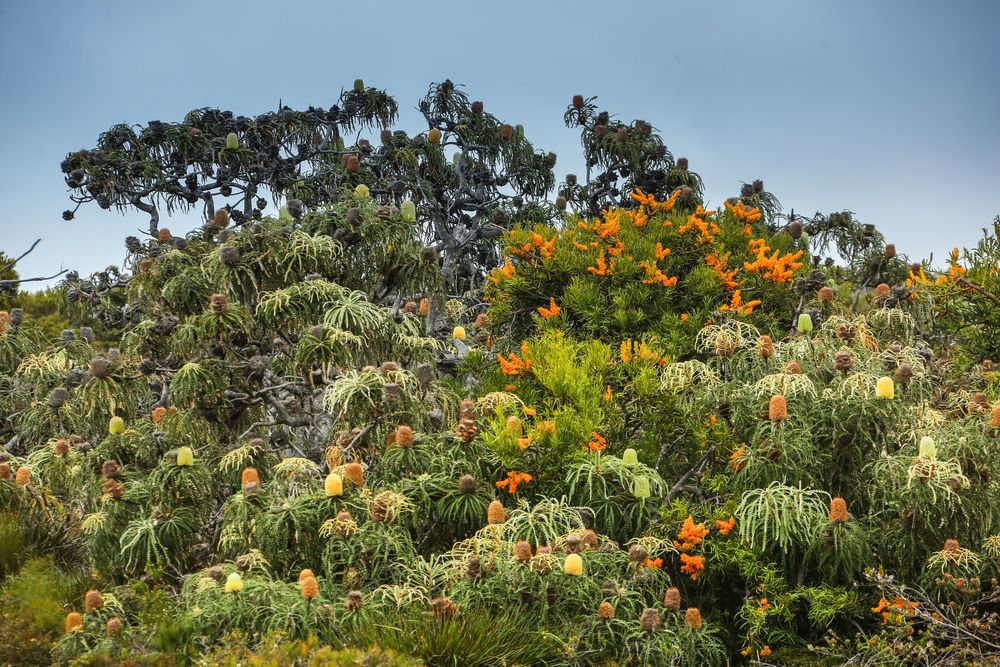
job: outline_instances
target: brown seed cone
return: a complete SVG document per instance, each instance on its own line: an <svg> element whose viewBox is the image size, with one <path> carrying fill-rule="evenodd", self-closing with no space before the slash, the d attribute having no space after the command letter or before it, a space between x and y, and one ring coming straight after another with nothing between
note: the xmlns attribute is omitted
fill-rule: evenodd
<svg viewBox="0 0 1000 667"><path fill-rule="evenodd" d="M319 595L319 591L317 579L313 576L308 576L305 578L300 580L300 593L303 598L311 599L316 597Z"/></svg>
<svg viewBox="0 0 1000 667"><path fill-rule="evenodd" d="M896 248L894 244L887 244L885 248L885 257L890 260L896 256Z"/></svg>
<svg viewBox="0 0 1000 667"><path fill-rule="evenodd" d="M213 216L211 223L216 229L224 229L229 226L231 219L230 213L228 208L223 207L217 210Z"/></svg>
<svg viewBox="0 0 1000 667"><path fill-rule="evenodd" d="M365 483L364 471L362 465L358 462L352 462L345 465L344 470L344 478L351 486L358 487L363 487Z"/></svg>
<svg viewBox="0 0 1000 667"><path fill-rule="evenodd" d="M221 566L216 565L209 568L206 572L207 576L212 579L216 581L221 581L225 575L224 570Z"/></svg>
<svg viewBox="0 0 1000 667"><path fill-rule="evenodd" d="M913 367L908 362L902 362L897 367L895 375L897 380L902 384L907 384L914 375Z"/></svg>
<svg viewBox="0 0 1000 667"><path fill-rule="evenodd" d="M633 544L629 550L629 560L639 564L644 563L649 557L648 551L640 544Z"/></svg>
<svg viewBox="0 0 1000 667"><path fill-rule="evenodd" d="M959 553L961 550L961 545L957 539L950 538L945 540L943 548L943 551L950 553Z"/></svg>
<svg viewBox="0 0 1000 667"><path fill-rule="evenodd" d="M567 206L567 201L566 197L560 195L557 198L555 203L556 207L560 210L565 210Z"/></svg>
<svg viewBox="0 0 1000 667"><path fill-rule="evenodd" d="M759 356L764 359L768 359L774 356L775 351L773 342L770 336L766 335L763 335L758 338L756 349Z"/></svg>
<svg viewBox="0 0 1000 667"><path fill-rule="evenodd" d="M338 512L335 523L337 536L342 539L346 539L352 536L356 530L356 526L354 522L352 514L348 510L343 510Z"/></svg>
<svg viewBox="0 0 1000 667"><path fill-rule="evenodd" d="M841 524L847 522L849 518L849 514L847 508L845 499L841 497L836 497L831 500L829 514L829 519L831 523Z"/></svg>
<svg viewBox="0 0 1000 667"><path fill-rule="evenodd" d="M471 399L463 399L460 404L460 418L476 418L476 403Z"/></svg>
<svg viewBox="0 0 1000 667"><path fill-rule="evenodd" d="M104 602L102 594L96 590L90 590L85 594L84 605L84 611L87 613L102 609L104 606Z"/></svg>
<svg viewBox="0 0 1000 667"><path fill-rule="evenodd" d="M595 531L591 529L587 529L583 534L582 539L584 549L598 549L600 545L600 541L599 537Z"/></svg>
<svg viewBox="0 0 1000 667"><path fill-rule="evenodd" d="M836 297L836 293L834 289L828 286L823 286L819 291L818 295L820 300L825 303L829 303L834 301Z"/></svg>
<svg viewBox="0 0 1000 667"><path fill-rule="evenodd" d="M353 590L348 593L347 600L347 610L354 612L359 611L363 605L363 596L361 592L356 590Z"/></svg>
<svg viewBox="0 0 1000 667"><path fill-rule="evenodd" d="M661 622L660 614L657 609L651 607L643 610L639 618L640 627L645 631L651 633L659 629Z"/></svg>
<svg viewBox="0 0 1000 667"><path fill-rule="evenodd" d="M854 362L852 352L845 350L836 352L835 357L835 363L834 365L836 370L844 373L848 372L853 368Z"/></svg>
<svg viewBox="0 0 1000 667"><path fill-rule="evenodd" d="M403 308L403 312L408 315L415 315L419 313L419 307L416 301L409 300L411 301L407 301Z"/></svg>
<svg viewBox="0 0 1000 667"><path fill-rule="evenodd" d="M53 447L53 450L55 455L64 457L68 455L70 447L69 440L64 438L56 441Z"/></svg>
<svg viewBox="0 0 1000 667"><path fill-rule="evenodd" d="M489 504L487 516L489 524L499 524L505 522L505 508L499 500L494 500Z"/></svg>
<svg viewBox="0 0 1000 667"><path fill-rule="evenodd" d="M349 172L354 173L358 172L360 169L360 161L357 155L351 154L346 157L344 165L345 169Z"/></svg>
<svg viewBox="0 0 1000 667"><path fill-rule="evenodd" d="M172 239L172 234L168 228L160 228L157 233L157 240L161 242L170 242Z"/></svg>
<svg viewBox="0 0 1000 667"><path fill-rule="evenodd" d="M666 608L673 611L677 611L680 609L681 601L681 593L677 587L670 587L665 592L663 600L663 603Z"/></svg>
<svg viewBox="0 0 1000 667"><path fill-rule="evenodd" d="M458 481L458 488L461 493L468 494L475 492L477 486L475 477L466 473L460 477Z"/></svg>
<svg viewBox="0 0 1000 667"><path fill-rule="evenodd" d="M890 291L890 286L885 283L881 283L876 286L875 291L875 295L876 299L881 299L885 297Z"/></svg>
<svg viewBox="0 0 1000 667"><path fill-rule="evenodd" d="M137 266L140 273L144 273L147 272L153 268L155 261L150 258L143 258L138 262Z"/></svg>
<svg viewBox="0 0 1000 667"><path fill-rule="evenodd" d="M508 141L512 139L514 134L514 129L511 125L507 124L503 124L500 128L500 134L503 140Z"/></svg>
<svg viewBox="0 0 1000 667"><path fill-rule="evenodd" d="M217 315L224 313L228 310L229 304L229 297L225 294L220 293L212 295L210 302L210 308L213 313Z"/></svg>
<svg viewBox="0 0 1000 667"><path fill-rule="evenodd" d="M532 558L532 549L530 544L524 540L520 540L514 544L514 555L517 560L522 563L526 563Z"/></svg>
<svg viewBox="0 0 1000 667"><path fill-rule="evenodd" d="M594 133L597 138L603 138L607 133L608 129L606 125L600 124L594 127Z"/></svg>
<svg viewBox="0 0 1000 667"><path fill-rule="evenodd" d="M372 500L370 507L370 512L372 520L382 523L389 523L395 518L391 503L391 491L383 491L375 496Z"/></svg>
<svg viewBox="0 0 1000 667"><path fill-rule="evenodd" d="M488 317L485 313L481 313L475 318L474 323L477 328L483 328L487 326L488 322Z"/></svg>
<svg viewBox="0 0 1000 667"><path fill-rule="evenodd" d="M116 460L108 459L102 465L101 471L104 477L111 479L117 478L121 471L121 466Z"/></svg>
<svg viewBox="0 0 1000 667"><path fill-rule="evenodd" d="M107 378L110 374L110 366L108 360L102 357L96 357L89 363L89 372L94 378L101 379Z"/></svg>
<svg viewBox="0 0 1000 667"><path fill-rule="evenodd" d="M484 110L484 102L477 100L472 103L471 108L472 113L476 115L481 115Z"/></svg>
<svg viewBox="0 0 1000 667"><path fill-rule="evenodd" d="M398 363L393 361L385 361L380 365L379 369L379 373L384 376L388 375L388 374L400 371L400 367Z"/></svg>
<svg viewBox="0 0 1000 667"><path fill-rule="evenodd" d="M468 580L477 580L482 574L482 561L480 557L476 556L471 556L468 562L465 575Z"/></svg>
<svg viewBox="0 0 1000 667"><path fill-rule="evenodd" d="M775 395L771 397L769 404L769 419L772 421L781 421L787 419L787 402L784 396L780 395Z"/></svg>
<svg viewBox="0 0 1000 667"><path fill-rule="evenodd" d="M599 607L598 611L598 615L601 619L608 620L614 618L615 612L614 606L610 602L606 601L602 601Z"/></svg>
<svg viewBox="0 0 1000 667"><path fill-rule="evenodd" d="M115 635L123 629L123 624L120 618L116 617L112 617L108 619L106 626L106 633L108 637Z"/></svg>
<svg viewBox="0 0 1000 667"><path fill-rule="evenodd" d="M71 612L67 614L65 621L65 630L67 634L83 627L83 619L81 614L77 612Z"/></svg>
<svg viewBox="0 0 1000 667"><path fill-rule="evenodd" d="M407 425L398 425L395 431L395 444L401 447L410 447L414 442L414 436L412 428Z"/></svg>
<svg viewBox="0 0 1000 667"><path fill-rule="evenodd" d="M11 477L11 466L9 462L3 461L5 462L0 463L0 480L9 480Z"/></svg>
<svg viewBox="0 0 1000 667"><path fill-rule="evenodd" d="M802 370L800 365L796 360L792 360L787 363L785 367L784 372L788 374L801 374Z"/></svg>
<svg viewBox="0 0 1000 667"><path fill-rule="evenodd" d="M565 541L565 551L567 554L578 553L582 552L582 538L577 535L568 535Z"/></svg>
<svg viewBox="0 0 1000 667"><path fill-rule="evenodd" d="M124 486L116 480L112 479L107 479L104 484L102 489L102 493L110 496L115 500L120 500L124 494Z"/></svg>
<svg viewBox="0 0 1000 667"><path fill-rule="evenodd" d="M700 610L695 607L690 607L686 610L685 617L685 626L694 631L700 630L703 626L703 622Z"/></svg>
<svg viewBox="0 0 1000 667"><path fill-rule="evenodd" d="M575 94L572 99L572 106L576 109L582 109L585 103L584 96L580 94Z"/></svg>

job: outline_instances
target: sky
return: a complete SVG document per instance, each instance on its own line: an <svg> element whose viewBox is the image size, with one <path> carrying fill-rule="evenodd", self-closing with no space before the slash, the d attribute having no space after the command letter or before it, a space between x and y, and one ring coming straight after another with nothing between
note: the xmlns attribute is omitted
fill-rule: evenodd
<svg viewBox="0 0 1000 667"><path fill-rule="evenodd" d="M124 237L146 227L147 216L82 207L71 223L60 218L71 202L58 165L68 152L95 145L98 134L118 122L179 121L191 108L218 107L249 116L275 109L280 101L293 107L330 106L357 77L394 95L400 106L399 128L412 134L425 129L415 107L430 83L450 78L504 121L522 125L537 148L558 153L557 177L584 172L578 133L563 126L562 115L573 94L597 95L599 105L626 121L641 118L654 125L675 157L686 156L705 182L709 204L718 205L744 183L760 177L787 209L805 213L852 210L862 222L875 224L903 255L940 264L949 248L973 245L1000 211L1000 19L996 0L803 0L602 2L541 0L466 0L454 2L299 0L295 2L173 0L169 2L0 0L0 251L18 256L40 237L39 247L18 265L22 277L50 275L66 267L87 274L124 260ZM178 234L198 225L197 215L160 222Z"/></svg>

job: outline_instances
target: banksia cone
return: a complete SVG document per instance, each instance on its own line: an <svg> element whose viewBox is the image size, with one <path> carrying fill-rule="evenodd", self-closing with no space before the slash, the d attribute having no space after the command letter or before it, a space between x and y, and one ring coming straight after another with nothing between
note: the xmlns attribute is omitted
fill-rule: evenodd
<svg viewBox="0 0 1000 667"><path fill-rule="evenodd" d="M474 322L475 326L480 329L486 327L488 323L488 317L485 313L481 313L475 318Z"/></svg>
<svg viewBox="0 0 1000 667"><path fill-rule="evenodd" d="M453 332L453 338L461 341L465 341L466 337L466 333L465 328L459 325L454 327Z"/></svg>
<svg viewBox="0 0 1000 667"><path fill-rule="evenodd" d="M234 150L239 147L239 140L237 135L234 131L227 134L225 145L227 149Z"/></svg>
<svg viewBox="0 0 1000 667"><path fill-rule="evenodd" d="M823 286L819 291L818 295L820 300L825 303L829 303L834 301L836 297L836 293L834 289L828 286Z"/></svg>
<svg viewBox="0 0 1000 667"><path fill-rule="evenodd" d="M476 489L476 479L472 475L466 474L460 477L458 483L458 488L461 493L466 494L473 493Z"/></svg>
<svg viewBox="0 0 1000 667"><path fill-rule="evenodd" d="M806 334L813 332L813 323L810 315L806 313L803 313L799 315L797 323L797 329L799 333Z"/></svg>
<svg viewBox="0 0 1000 667"><path fill-rule="evenodd" d="M353 87L355 92L359 93L363 93L365 90L365 84L363 80L359 78L354 81Z"/></svg>
<svg viewBox="0 0 1000 667"><path fill-rule="evenodd" d="M912 366L908 362L903 362L898 365L895 374L898 381L902 384L907 384L914 374Z"/></svg>
<svg viewBox="0 0 1000 667"><path fill-rule="evenodd" d="M416 315L419 311L419 307L417 302L411 300L406 302L403 308L403 312L408 315Z"/></svg>
<svg viewBox="0 0 1000 667"><path fill-rule="evenodd" d="M793 239L797 239L801 238L803 231L803 224L798 221L791 221L787 226L787 230L789 234Z"/></svg>
<svg viewBox="0 0 1000 667"><path fill-rule="evenodd" d="M223 314L228 310L229 304L229 299L228 295L220 293L212 295L209 306L212 312L217 315Z"/></svg>
<svg viewBox="0 0 1000 667"><path fill-rule="evenodd" d="M633 481L633 496L641 500L648 499L651 495L651 486L648 476L644 475L637 475Z"/></svg>
<svg viewBox="0 0 1000 667"><path fill-rule="evenodd" d="M687 171L689 168L689 161L687 157L682 157L677 159L676 166L678 170Z"/></svg>
<svg viewBox="0 0 1000 667"><path fill-rule="evenodd" d="M768 359L774 356L775 352L773 341L769 335L763 335L758 338L756 348L758 355L764 359Z"/></svg>
<svg viewBox="0 0 1000 667"><path fill-rule="evenodd" d="M420 300L419 305L419 314L424 317L428 316L429 311L429 307L430 303L429 298L425 297Z"/></svg>
<svg viewBox="0 0 1000 667"><path fill-rule="evenodd" d="M344 470L344 477L349 484L354 487L363 487L365 483L364 471L362 465L358 462L352 462L345 465Z"/></svg>
<svg viewBox="0 0 1000 667"><path fill-rule="evenodd" d="M693 631L697 631L702 628L703 624L701 613L699 609L695 607L690 607L686 610L685 619L685 626Z"/></svg>
<svg viewBox="0 0 1000 667"><path fill-rule="evenodd" d="M790 374L802 374L802 369L799 363L795 360L791 360L786 364L785 369L785 373Z"/></svg>
<svg viewBox="0 0 1000 667"><path fill-rule="evenodd" d="M781 421L787 419L787 401L783 395L775 395L771 397L769 404L769 419L772 421Z"/></svg>
<svg viewBox="0 0 1000 667"><path fill-rule="evenodd" d="M660 613L654 608L647 608L642 611L639 619L640 627L647 632L652 633L659 629L661 622Z"/></svg>
<svg viewBox="0 0 1000 667"><path fill-rule="evenodd" d="M514 546L514 555L517 560L522 563L526 563L532 558L532 549L530 544L524 540L518 540Z"/></svg>
<svg viewBox="0 0 1000 667"><path fill-rule="evenodd" d="M471 110L473 114L479 115L483 113L484 109L484 102L477 100L472 102L471 106Z"/></svg>
<svg viewBox="0 0 1000 667"><path fill-rule="evenodd" d="M303 579L300 579L300 593L303 598L310 599L317 597L319 595L319 591L317 579L313 576L308 576Z"/></svg>
<svg viewBox="0 0 1000 667"><path fill-rule="evenodd" d="M834 365L836 370L846 374L848 372L853 368L854 362L852 352L845 350L836 352L835 357L835 363Z"/></svg>
<svg viewBox="0 0 1000 667"><path fill-rule="evenodd" d="M503 124L500 128L500 135L503 140L508 141L512 139L514 135L514 129L511 125L507 124Z"/></svg>
<svg viewBox="0 0 1000 667"><path fill-rule="evenodd" d="M82 630L83 626L83 618L81 614L77 612L71 612L67 614L65 621L65 632L68 634L78 630Z"/></svg>
<svg viewBox="0 0 1000 667"><path fill-rule="evenodd" d="M390 523L395 517L396 513L392 506L392 491L382 491L373 498L369 508L372 520L382 523Z"/></svg>
<svg viewBox="0 0 1000 667"><path fill-rule="evenodd" d="M67 456L69 452L69 443L68 439L58 439L54 445L53 450L55 455L63 457Z"/></svg>
<svg viewBox="0 0 1000 667"><path fill-rule="evenodd" d="M432 128L428 133L428 139L430 143L435 144L440 144L441 140L441 132L436 128Z"/></svg>
<svg viewBox="0 0 1000 667"><path fill-rule="evenodd" d="M150 258L143 258L138 262L137 266L140 273L145 273L152 269L154 265L155 261Z"/></svg>
<svg viewBox="0 0 1000 667"><path fill-rule="evenodd" d="M357 173L360 169L360 161L357 155L351 154L346 156L346 158L344 161L344 166L347 171L353 173Z"/></svg>
<svg viewBox="0 0 1000 667"><path fill-rule="evenodd" d="M9 480L11 476L11 466L9 462L3 461L5 462L0 463L0 480Z"/></svg>
<svg viewBox="0 0 1000 667"><path fill-rule="evenodd" d="M595 137L599 139L604 137L607 133L608 129L606 125L602 124L599 124L594 127L594 131Z"/></svg>
<svg viewBox="0 0 1000 667"><path fill-rule="evenodd" d="M221 581L224 575L224 569L220 566L216 565L209 568L206 572L207 576L216 582Z"/></svg>
<svg viewBox="0 0 1000 667"><path fill-rule="evenodd" d="M625 128L619 128L616 132L615 137L616 141L620 143L626 143L629 139L629 131Z"/></svg>
<svg viewBox="0 0 1000 667"><path fill-rule="evenodd" d="M640 544L633 544L629 550L629 561L640 564L648 560L649 556L648 551Z"/></svg>
<svg viewBox="0 0 1000 667"><path fill-rule="evenodd" d="M575 553L567 555L564 565L564 574L571 576L579 576L583 574L583 564L582 557L578 554Z"/></svg>
<svg viewBox="0 0 1000 667"><path fill-rule="evenodd" d="M63 406L68 400L69 394L67 389L62 387L56 387L48 394L47 401L48 405L54 409L57 409Z"/></svg>
<svg viewBox="0 0 1000 667"><path fill-rule="evenodd" d="M566 175L566 184L571 187L577 185L577 175L570 173Z"/></svg>
<svg viewBox="0 0 1000 667"><path fill-rule="evenodd" d="M452 618L457 614L458 608L456 604L449 598L445 597L437 597L432 600L431 605L434 616L448 619Z"/></svg>
<svg viewBox="0 0 1000 667"><path fill-rule="evenodd" d="M885 257L890 260L896 256L896 248L894 244L887 244L885 248Z"/></svg>
<svg viewBox="0 0 1000 667"><path fill-rule="evenodd" d="M84 605L84 609L85 613L99 610L104 607L104 602L103 597L99 591L95 590L90 590L85 594Z"/></svg>
<svg viewBox="0 0 1000 667"><path fill-rule="evenodd" d="M106 626L106 633L108 637L111 637L119 632L123 629L123 624L120 618L116 617L112 617L108 619Z"/></svg>
<svg viewBox="0 0 1000 667"><path fill-rule="evenodd" d="M953 554L957 554L961 552L962 548L958 540L952 538L950 539L946 539L943 547L943 551Z"/></svg>
<svg viewBox="0 0 1000 667"><path fill-rule="evenodd" d="M356 530L356 525L350 512L346 510L338 512L335 523L336 531L337 535L342 539L346 539L352 536Z"/></svg>
<svg viewBox="0 0 1000 667"><path fill-rule="evenodd" d="M884 376L877 380L876 387L876 397L885 400L890 400L894 398L895 389L892 378Z"/></svg>
<svg viewBox="0 0 1000 667"><path fill-rule="evenodd" d="M613 619L615 614L615 610L613 606L610 602L606 601L602 601L599 607L598 611L598 615L601 619L608 620Z"/></svg>
<svg viewBox="0 0 1000 667"><path fill-rule="evenodd" d="M260 485L260 480L258 472L256 468L250 467L242 470L241 481L241 485L245 492L248 486L253 485Z"/></svg>
<svg viewBox="0 0 1000 667"><path fill-rule="evenodd" d="M194 461L193 450L189 447L185 446L179 448L177 452L177 458L176 465L180 467L188 467L193 466Z"/></svg>
<svg viewBox="0 0 1000 667"><path fill-rule="evenodd" d="M600 541L596 532L592 529L588 529L583 533L582 540L585 549L598 549L600 545Z"/></svg>
<svg viewBox="0 0 1000 667"><path fill-rule="evenodd" d="M875 293L876 300L880 300L887 296L890 291L889 285L885 283L881 283L876 286Z"/></svg>
<svg viewBox="0 0 1000 667"><path fill-rule="evenodd" d="M22 466L17 469L15 476L15 482L17 486L23 487L27 486L30 481L31 472L29 468L25 466Z"/></svg>
<svg viewBox="0 0 1000 667"><path fill-rule="evenodd" d="M931 436L923 436L919 443L918 451L920 456L929 459L936 459L937 450L936 449L936 444L934 440Z"/></svg>
<svg viewBox="0 0 1000 667"><path fill-rule="evenodd" d="M847 508L845 499L841 497L836 497L831 500L829 515L829 522L838 524L845 523L849 520L849 514Z"/></svg>
<svg viewBox="0 0 1000 667"><path fill-rule="evenodd" d="M227 228L231 220L231 215L229 209L224 207L217 210L214 214L211 221L212 226L218 229L223 229Z"/></svg>
<svg viewBox="0 0 1000 667"><path fill-rule="evenodd" d="M556 199L555 203L556 207L560 210L565 210L567 206L567 201L566 197L560 195Z"/></svg>
<svg viewBox="0 0 1000 667"><path fill-rule="evenodd" d="M572 106L576 109L582 109L585 103L584 96L580 94L575 94L572 99Z"/></svg>
<svg viewBox="0 0 1000 667"><path fill-rule="evenodd" d="M109 479L116 479L121 472L121 466L115 459L110 459L103 462L101 470L103 476Z"/></svg>
<svg viewBox="0 0 1000 667"><path fill-rule="evenodd" d="M223 265L227 267L232 268L239 264L239 252L234 246L224 246L219 249L220 260Z"/></svg>
<svg viewBox="0 0 1000 667"><path fill-rule="evenodd" d="M466 578L471 581L477 580L482 575L482 559L478 556L471 556L468 561L465 574Z"/></svg>
<svg viewBox="0 0 1000 667"><path fill-rule="evenodd" d="M414 442L414 436L412 428L407 425L399 425L395 431L395 443L401 447L410 447Z"/></svg>
<svg viewBox="0 0 1000 667"><path fill-rule="evenodd" d="M637 451L632 448L627 448L622 455L622 462L625 467L630 468L635 468L638 464Z"/></svg>
<svg viewBox="0 0 1000 667"><path fill-rule="evenodd" d="M120 500L124 494L124 486L116 480L112 479L107 479L103 485L102 489L102 493L109 496L115 500Z"/></svg>
<svg viewBox="0 0 1000 667"><path fill-rule="evenodd" d="M565 549L566 553L580 553L582 541L581 537L577 535L568 535L565 541Z"/></svg>
<svg viewBox="0 0 1000 667"><path fill-rule="evenodd" d="M171 231L167 228L160 228L157 233L157 240L161 242L170 242L172 239L172 235Z"/></svg>
<svg viewBox="0 0 1000 667"><path fill-rule="evenodd" d="M494 500L489 504L487 516L489 524L499 524L505 522L505 508L499 500Z"/></svg>
<svg viewBox="0 0 1000 667"><path fill-rule="evenodd" d="M1000 404L993 407L991 415L991 426L995 428L1000 428Z"/></svg>
<svg viewBox="0 0 1000 667"><path fill-rule="evenodd" d="M348 593L347 600L347 610L354 612L360 611L363 606L363 596L361 592L356 590L353 590Z"/></svg>
<svg viewBox="0 0 1000 667"><path fill-rule="evenodd" d="M124 433L125 429L125 423L123 419L119 416L115 416L110 419L108 429L110 434L115 435L119 434Z"/></svg>
<svg viewBox="0 0 1000 667"><path fill-rule="evenodd" d="M241 591L244 585L240 574L236 572L232 572L227 578L225 585L225 591L229 593L235 593Z"/></svg>
<svg viewBox="0 0 1000 667"><path fill-rule="evenodd" d="M677 587L671 587L666 590L663 600L663 603L666 608L673 611L677 611L680 609L681 601L681 593Z"/></svg>

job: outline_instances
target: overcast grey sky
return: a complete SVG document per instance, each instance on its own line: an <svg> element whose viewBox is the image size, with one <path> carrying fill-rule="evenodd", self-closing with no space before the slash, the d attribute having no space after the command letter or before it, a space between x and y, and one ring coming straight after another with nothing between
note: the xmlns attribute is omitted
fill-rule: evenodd
<svg viewBox="0 0 1000 667"><path fill-rule="evenodd" d="M89 205L68 224L59 215L69 202L58 164L69 151L92 146L100 132L117 122L177 121L190 109L213 105L250 116L276 108L279 99L293 107L328 106L358 77L395 95L401 109L400 128L422 130L415 106L430 82L450 78L506 121L523 124L537 147L559 153L558 175L583 171L577 134L562 125L562 114L573 93L599 96L599 104L626 120L642 117L656 127L675 156L687 156L704 179L710 204L736 193L741 182L761 177L786 207L805 212L852 209L862 221L876 224L903 254L940 261L952 246L973 244L1000 209L1000 3L995 0L801 0L604 2L539 0L416 2L412 0L262 2L1 0L0 13L0 250L18 255L40 236L43 244L19 266L22 276L46 274L67 266L88 274L124 258L123 237L146 225L146 215L124 216ZM191 217L163 223L178 233L197 224Z"/></svg>

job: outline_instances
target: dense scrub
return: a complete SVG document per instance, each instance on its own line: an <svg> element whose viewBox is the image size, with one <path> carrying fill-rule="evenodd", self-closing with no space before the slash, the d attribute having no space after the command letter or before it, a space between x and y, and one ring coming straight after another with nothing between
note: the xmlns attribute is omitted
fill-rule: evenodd
<svg viewBox="0 0 1000 667"><path fill-rule="evenodd" d="M309 205L295 198L275 217L214 211L204 227L181 236L155 226L148 241L128 240L129 264L106 275L67 281L67 292L88 301L118 341L101 349L88 331L67 330L54 339L20 310L0 313L0 505L0 652L15 664L77 661L81 664L543 664L989 664L1000 653L996 580L1000 563L1000 410L994 366L996 234L939 270L910 262L847 214L788 220L758 182L712 211L699 199L700 179L663 149L647 124L622 125L581 97L567 110L567 125L581 128L589 161L606 166L603 180L563 182L554 205L523 202L489 252L428 244L428 221L447 219L430 197L417 202L377 183L398 155L383 150L371 172L325 161L308 177ZM431 130L421 136L388 135L423 166L427 179L437 147L455 139L463 169L479 164L446 114L482 114L447 88L432 90ZM242 151L241 141L185 128L176 134ZM449 251L469 270L460 281L445 265ZM822 262L826 248L837 249L842 262ZM363 162L371 153L340 146ZM85 191L88 173L70 175ZM93 158L70 156L74 170ZM351 95L376 95L361 85Z"/></svg>

